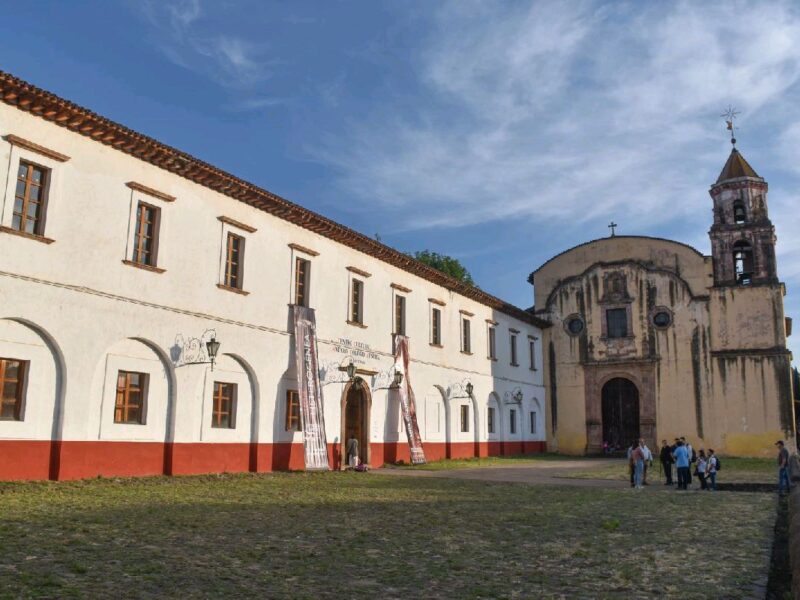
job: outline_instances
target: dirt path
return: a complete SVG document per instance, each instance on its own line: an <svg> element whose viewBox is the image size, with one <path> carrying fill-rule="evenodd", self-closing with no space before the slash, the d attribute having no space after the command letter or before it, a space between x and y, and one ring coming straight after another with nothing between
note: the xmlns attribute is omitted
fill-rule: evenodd
<svg viewBox="0 0 800 600"><path fill-rule="evenodd" d="M614 465L619 465L621 471L625 469L624 461L617 459L589 459L570 461L537 461L521 465L510 465L442 470L402 469L390 468L375 469L373 473L386 476L432 477L439 478L477 480L481 481L523 483L537 485L552 485L620 489L630 488L629 484L622 480L594 479L584 479L564 477L571 472L582 471ZM671 489L659 483L648 486L644 489Z"/></svg>

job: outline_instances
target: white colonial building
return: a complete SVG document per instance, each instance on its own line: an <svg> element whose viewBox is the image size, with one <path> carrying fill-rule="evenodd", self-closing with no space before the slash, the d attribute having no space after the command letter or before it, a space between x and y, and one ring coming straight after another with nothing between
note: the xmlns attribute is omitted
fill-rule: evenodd
<svg viewBox="0 0 800 600"><path fill-rule="evenodd" d="M343 439L359 438L362 460L376 466L410 457L399 405L386 393L394 378L393 333L409 336L411 361L406 375L415 392L418 423L427 460L543 451L545 395L542 383L541 320L484 292L456 281L388 247L214 167L0 71L0 387L0 479L37 478L67 479L106 475L136 475L303 469L304 461L291 314L294 303L315 309L327 441L332 468L342 467ZM214 338L220 345L214 364L210 364L207 343ZM351 361L356 368L353 380L346 370Z"/></svg>

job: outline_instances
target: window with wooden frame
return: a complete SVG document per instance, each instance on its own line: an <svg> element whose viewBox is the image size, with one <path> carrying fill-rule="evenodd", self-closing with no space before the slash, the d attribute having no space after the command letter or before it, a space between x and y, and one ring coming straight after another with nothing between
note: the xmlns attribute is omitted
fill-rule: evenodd
<svg viewBox="0 0 800 600"><path fill-rule="evenodd" d="M535 346L536 338L529 337L528 341L529 345L529 369L535 371L536 369L536 355Z"/></svg>
<svg viewBox="0 0 800 600"><path fill-rule="evenodd" d="M431 344L437 346L441 346L441 310L438 308L432 307L431 312Z"/></svg>
<svg viewBox="0 0 800 600"><path fill-rule="evenodd" d="M487 351L488 352L487 357L490 359L495 360L497 359L496 352L496 329L494 325L489 325L487 333L488 346Z"/></svg>
<svg viewBox="0 0 800 600"><path fill-rule="evenodd" d="M518 366L517 353L517 334L511 332L510 337L510 364L513 366Z"/></svg>
<svg viewBox="0 0 800 600"><path fill-rule="evenodd" d="M363 324L363 312L364 290L364 282L358 279L353 278L351 281L351 288L350 309L349 322L356 324Z"/></svg>
<svg viewBox="0 0 800 600"><path fill-rule="evenodd" d="M44 228L44 219L46 200L47 181L49 170L25 161L20 161L18 171L16 186L14 206L12 221L12 229L34 235L42 235Z"/></svg>
<svg viewBox="0 0 800 600"><path fill-rule="evenodd" d="M516 420L516 409L510 409L509 414L509 430L510 434L516 434L517 425Z"/></svg>
<svg viewBox="0 0 800 600"><path fill-rule="evenodd" d="M148 383L149 375L144 373L124 371L119 370L117 381L114 422L121 424L145 424L145 419Z"/></svg>
<svg viewBox="0 0 800 600"><path fill-rule="evenodd" d="M491 406L487 408L487 430L489 434L495 434L495 408Z"/></svg>
<svg viewBox="0 0 800 600"><path fill-rule="evenodd" d="M614 308L606 310L607 334L607 338L623 338L628 336L628 323L627 308Z"/></svg>
<svg viewBox="0 0 800 600"><path fill-rule="evenodd" d="M295 288L295 293L294 304L300 306L309 307L310 272L311 264L309 260L297 257L295 261L295 280L294 284Z"/></svg>
<svg viewBox="0 0 800 600"><path fill-rule="evenodd" d="M394 306L394 334L405 335L406 333L406 297L399 295L395 295Z"/></svg>
<svg viewBox="0 0 800 600"><path fill-rule="evenodd" d="M213 391L212 424L212 428L226 428L231 429L235 428L235 417L237 398L237 384L233 383L219 382L215 381Z"/></svg>
<svg viewBox="0 0 800 600"><path fill-rule="evenodd" d="M155 267L157 263L157 257L160 217L160 209L152 205L139 201L137 208L132 261L138 264Z"/></svg>
<svg viewBox="0 0 800 600"><path fill-rule="evenodd" d="M461 432L469 432L469 405L461 405L460 410L460 416Z"/></svg>
<svg viewBox="0 0 800 600"><path fill-rule="evenodd" d="M241 236L229 232L227 235L226 250L226 261L225 268L224 285L228 287L241 290L243 286L243 274L245 239Z"/></svg>
<svg viewBox="0 0 800 600"><path fill-rule="evenodd" d="M23 420L24 388L28 362L15 359L0 358L0 404L0 420L8 420L19 421Z"/></svg>
<svg viewBox="0 0 800 600"><path fill-rule="evenodd" d="M299 392L296 390L287 390L286 401L286 420L285 427L286 431L301 431L302 429L300 409L300 403Z"/></svg>
<svg viewBox="0 0 800 600"><path fill-rule="evenodd" d="M461 326L462 334L461 336L462 340L462 346L461 351L468 354L471 354L471 324L470 319L466 317L462 317L462 328Z"/></svg>

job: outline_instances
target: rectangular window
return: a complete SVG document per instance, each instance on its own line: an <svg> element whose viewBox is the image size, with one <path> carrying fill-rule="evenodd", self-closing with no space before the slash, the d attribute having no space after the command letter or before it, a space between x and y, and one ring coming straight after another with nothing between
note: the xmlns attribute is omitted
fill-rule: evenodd
<svg viewBox="0 0 800 600"><path fill-rule="evenodd" d="M2 358L0 362L0 405L0 420L8 420L21 421L23 418L22 414L24 387L24 383L28 362L19 360Z"/></svg>
<svg viewBox="0 0 800 600"><path fill-rule="evenodd" d="M488 407L487 416L487 423L488 433L492 434L495 433L495 407Z"/></svg>
<svg viewBox="0 0 800 600"><path fill-rule="evenodd" d="M297 257L295 264L295 305L307 307L309 299L309 288L310 266L310 261Z"/></svg>
<svg viewBox="0 0 800 600"><path fill-rule="evenodd" d="M224 284L229 287L238 289L242 289L243 283L243 266L245 239L242 237L232 233L228 233L227 237L226 252L226 262Z"/></svg>
<svg viewBox="0 0 800 600"><path fill-rule="evenodd" d="M159 222L160 210L156 207L139 201L137 209L135 233L133 256L132 260L136 263L149 266L156 266Z"/></svg>
<svg viewBox="0 0 800 600"><path fill-rule="evenodd" d="M494 326L488 326L488 358L492 359L496 359L496 330Z"/></svg>
<svg viewBox="0 0 800 600"><path fill-rule="evenodd" d="M628 333L627 320L627 309L624 308L606 309L607 327L607 337L612 338L620 338L627 337Z"/></svg>
<svg viewBox="0 0 800 600"><path fill-rule="evenodd" d="M148 375L144 373L119 371L117 383L114 422L125 424L144 424L145 420Z"/></svg>
<svg viewBox="0 0 800 600"><path fill-rule="evenodd" d="M434 345L441 345L441 310L437 308L432 308L431 315L431 343Z"/></svg>
<svg viewBox="0 0 800 600"><path fill-rule="evenodd" d="M510 409L509 414L509 430L511 434L516 434L517 425L516 422L516 409Z"/></svg>
<svg viewBox="0 0 800 600"><path fill-rule="evenodd" d="M536 419L536 412L532 411L531 413L530 411L530 433L532 434L536 434L537 432Z"/></svg>
<svg viewBox="0 0 800 600"><path fill-rule="evenodd" d="M363 302L364 286L363 281L356 279L352 279L351 290L351 297L350 320L352 323L363 324Z"/></svg>
<svg viewBox="0 0 800 600"><path fill-rule="evenodd" d="M217 428L235 428L235 422L234 418L237 398L237 384L218 382L214 381L213 400L212 427Z"/></svg>
<svg viewBox="0 0 800 600"><path fill-rule="evenodd" d="M471 330L470 332L471 324L469 318L462 318L462 352L471 353Z"/></svg>
<svg viewBox="0 0 800 600"><path fill-rule="evenodd" d="M530 369L535 371L536 369L535 339L529 339L529 349Z"/></svg>
<svg viewBox="0 0 800 600"><path fill-rule="evenodd" d="M395 296L394 319L395 329L394 333L401 335L405 335L406 331L405 316L405 302L406 300L404 296L397 295Z"/></svg>
<svg viewBox="0 0 800 600"><path fill-rule="evenodd" d="M12 228L18 231L41 236L43 232L46 182L48 173L47 169L20 160L16 185L14 209L12 220Z"/></svg>
<svg viewBox="0 0 800 600"><path fill-rule="evenodd" d="M297 390L287 390L286 403L286 431L301 431L302 427L301 424L300 405L299 394Z"/></svg>
<svg viewBox="0 0 800 600"><path fill-rule="evenodd" d="M517 335L512 333L510 336L510 353L511 359L510 364L513 366L518 366L517 355Z"/></svg>
<svg viewBox="0 0 800 600"><path fill-rule="evenodd" d="M461 405L460 409L461 425L461 432L469 432L469 405Z"/></svg>

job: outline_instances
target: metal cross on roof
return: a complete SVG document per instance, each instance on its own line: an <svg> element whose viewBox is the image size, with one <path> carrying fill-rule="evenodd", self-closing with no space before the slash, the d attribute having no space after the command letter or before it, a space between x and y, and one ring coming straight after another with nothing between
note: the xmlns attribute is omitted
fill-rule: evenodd
<svg viewBox="0 0 800 600"><path fill-rule="evenodd" d="M608 226L611 230L611 237L615 237L615 228L619 226L615 223L614 224L613 219Z"/></svg>
<svg viewBox="0 0 800 600"><path fill-rule="evenodd" d="M734 147L736 143L735 132L735 126L734 122L737 116L741 113L729 105L727 109L720 117L724 118L726 123L727 128L731 133L731 142Z"/></svg>

